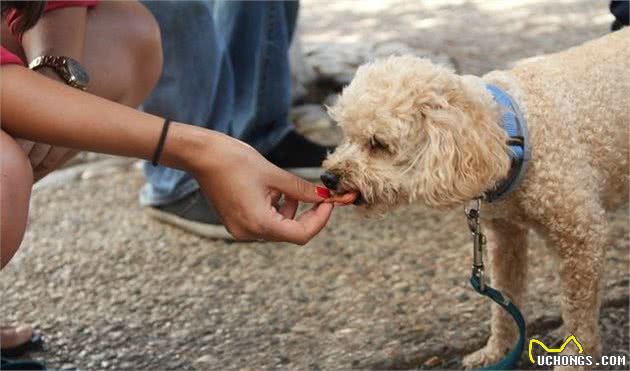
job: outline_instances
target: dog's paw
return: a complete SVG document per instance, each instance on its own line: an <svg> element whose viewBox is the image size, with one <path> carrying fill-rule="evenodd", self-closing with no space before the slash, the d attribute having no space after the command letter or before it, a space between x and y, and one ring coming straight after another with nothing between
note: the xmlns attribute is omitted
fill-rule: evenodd
<svg viewBox="0 0 630 371"><path fill-rule="evenodd" d="M504 351L498 347L486 345L486 346L474 352L469 354L464 357L462 362L465 368L468 369L476 368L487 365L492 364L498 361L505 355Z"/></svg>

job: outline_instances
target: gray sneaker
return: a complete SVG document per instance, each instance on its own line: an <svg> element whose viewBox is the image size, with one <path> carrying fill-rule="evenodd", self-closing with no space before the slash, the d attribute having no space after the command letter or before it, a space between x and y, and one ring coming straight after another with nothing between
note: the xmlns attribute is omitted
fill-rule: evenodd
<svg viewBox="0 0 630 371"><path fill-rule="evenodd" d="M201 192L198 190L185 197L174 202L164 205L151 206L146 208L146 212L151 216L160 221L170 224L197 235L208 238L234 240L233 236L227 231L215 209Z"/></svg>

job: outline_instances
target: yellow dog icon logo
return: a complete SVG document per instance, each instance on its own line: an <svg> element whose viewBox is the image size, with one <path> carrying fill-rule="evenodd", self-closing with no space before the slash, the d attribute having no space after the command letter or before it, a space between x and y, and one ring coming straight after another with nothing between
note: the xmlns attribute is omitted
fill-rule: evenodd
<svg viewBox="0 0 630 371"><path fill-rule="evenodd" d="M561 353L572 340L578 349L578 353L583 353L583 348L579 341L578 341L574 335L570 335L572 336L567 337L563 344L557 348L548 348L543 342L539 340L534 338L530 339L528 350L529 356L530 361L535 365L535 360L532 354L532 348L534 343L535 343L541 346L545 352L550 353Z"/></svg>

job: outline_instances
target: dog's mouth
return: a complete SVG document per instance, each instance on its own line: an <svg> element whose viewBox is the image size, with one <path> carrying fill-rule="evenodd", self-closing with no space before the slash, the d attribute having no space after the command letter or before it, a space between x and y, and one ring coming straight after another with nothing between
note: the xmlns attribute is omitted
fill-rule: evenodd
<svg viewBox="0 0 630 371"><path fill-rule="evenodd" d="M367 205L368 203L366 199L364 198L360 192L357 192L357 196L353 202L353 205L360 206Z"/></svg>
<svg viewBox="0 0 630 371"><path fill-rule="evenodd" d="M367 201L362 195L359 191L349 190L344 190L340 191L333 191L333 196L331 197L331 201L344 205L348 205L352 204L358 206L367 205Z"/></svg>

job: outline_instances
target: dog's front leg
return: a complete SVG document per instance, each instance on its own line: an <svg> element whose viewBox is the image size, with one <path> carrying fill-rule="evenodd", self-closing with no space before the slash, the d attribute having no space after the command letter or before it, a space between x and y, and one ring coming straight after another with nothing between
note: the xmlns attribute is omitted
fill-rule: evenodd
<svg viewBox="0 0 630 371"><path fill-rule="evenodd" d="M526 287L527 263L527 229L505 220L493 220L488 226L488 243L491 266L490 270L492 286L500 291L519 307L522 305ZM485 347L464 357L463 363L465 367L470 368L491 364L502 358L516 342L518 331L509 315L500 306L492 304L491 334Z"/></svg>

